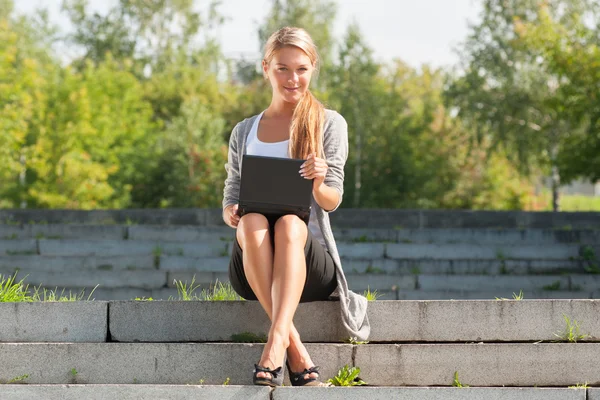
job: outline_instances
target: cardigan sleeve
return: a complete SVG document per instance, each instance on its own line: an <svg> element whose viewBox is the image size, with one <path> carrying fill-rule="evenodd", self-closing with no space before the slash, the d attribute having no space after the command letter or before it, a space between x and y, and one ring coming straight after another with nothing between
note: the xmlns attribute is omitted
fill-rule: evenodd
<svg viewBox="0 0 600 400"><path fill-rule="evenodd" d="M324 127L324 148L325 158L328 165L327 173L324 182L326 185L335 189L339 192L339 201L335 208L328 212L334 212L341 204L344 191L344 168L348 155L348 128L346 120L338 113L331 110L327 110L325 126Z"/></svg>
<svg viewBox="0 0 600 400"><path fill-rule="evenodd" d="M224 188L222 206L223 209L230 205L237 204L238 202L240 182L239 153L240 149L239 136L240 122L234 128L229 139L228 160L225 165L225 169L227 173L227 176L224 184Z"/></svg>

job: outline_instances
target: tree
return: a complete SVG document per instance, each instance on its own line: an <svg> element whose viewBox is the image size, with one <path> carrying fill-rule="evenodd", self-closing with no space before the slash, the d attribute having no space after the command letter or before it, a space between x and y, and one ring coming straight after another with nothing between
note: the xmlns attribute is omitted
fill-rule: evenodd
<svg viewBox="0 0 600 400"><path fill-rule="evenodd" d="M560 85L557 89L560 99L564 99L565 118L570 130L566 132L562 150L558 157L562 180L567 182L577 178L587 178L593 182L600 179L600 62L600 3L579 1L579 5L575 12L561 15L551 11L548 4L542 3L539 8L536 23L516 21L516 29L520 43L534 53L545 70L557 77ZM595 26L585 21L595 21Z"/></svg>
<svg viewBox="0 0 600 400"><path fill-rule="evenodd" d="M524 174L529 175L538 168L551 173L553 192L553 209L558 210L558 188L560 184L559 159L565 136L573 127L569 124L560 89L562 82L541 64L537 54L527 47L518 44L517 23L537 23L539 0L485 0L481 22L473 27L460 52L463 70L462 75L451 81L446 94L447 104L457 109L459 117L464 121L480 142L486 137L491 137L490 152L500 148ZM557 0L548 0L549 8L567 16L577 12L580 2Z"/></svg>
<svg viewBox="0 0 600 400"><path fill-rule="evenodd" d="M82 46L85 50L84 60L102 61L108 52L116 60L131 59L136 60L138 76L143 76L150 72L163 71L168 65L179 61L182 53L191 58L201 47L213 47L215 43L209 32L225 20L218 11L219 2L214 0L210 3L207 15L203 16L195 10L193 0L122 0L105 15L95 13L90 16L87 10L88 0L63 0L63 6L75 28L75 32L70 39L73 43Z"/></svg>

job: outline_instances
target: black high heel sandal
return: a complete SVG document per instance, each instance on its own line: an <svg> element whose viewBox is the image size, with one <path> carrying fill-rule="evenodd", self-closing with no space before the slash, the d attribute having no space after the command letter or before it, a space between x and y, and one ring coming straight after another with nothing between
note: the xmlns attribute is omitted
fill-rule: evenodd
<svg viewBox="0 0 600 400"><path fill-rule="evenodd" d="M290 380L292 386L318 386L322 384L319 379L320 379L319 366L314 366L301 372L293 372L288 362L286 360L286 364ZM310 377L310 373L315 373L319 376L316 378ZM305 375L308 375L308 378L305 378Z"/></svg>
<svg viewBox="0 0 600 400"><path fill-rule="evenodd" d="M253 373L253 384L256 385L270 386L273 387L282 385L284 376L281 366L273 370L256 364ZM270 374L270 377L256 377L259 372L267 373Z"/></svg>

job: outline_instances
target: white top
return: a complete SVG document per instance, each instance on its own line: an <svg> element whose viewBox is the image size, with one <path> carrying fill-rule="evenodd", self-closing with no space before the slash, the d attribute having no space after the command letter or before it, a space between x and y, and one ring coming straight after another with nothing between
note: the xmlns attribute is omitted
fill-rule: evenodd
<svg viewBox="0 0 600 400"><path fill-rule="evenodd" d="M284 158L289 158L289 139L284 141L269 143L263 142L258 139L258 126L264 112L263 110L255 120L248 135L246 143L246 153L250 155L254 155ZM312 234L322 245L327 250L326 244L317 219L314 210L311 210L308 226Z"/></svg>

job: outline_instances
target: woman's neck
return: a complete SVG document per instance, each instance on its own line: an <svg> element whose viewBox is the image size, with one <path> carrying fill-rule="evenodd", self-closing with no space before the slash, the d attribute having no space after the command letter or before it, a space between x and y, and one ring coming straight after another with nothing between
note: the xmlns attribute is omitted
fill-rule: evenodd
<svg viewBox="0 0 600 400"><path fill-rule="evenodd" d="M263 118L266 114L267 118L282 119L291 119L293 115L296 104L289 103L284 101L276 101L274 98L268 108L264 111Z"/></svg>

